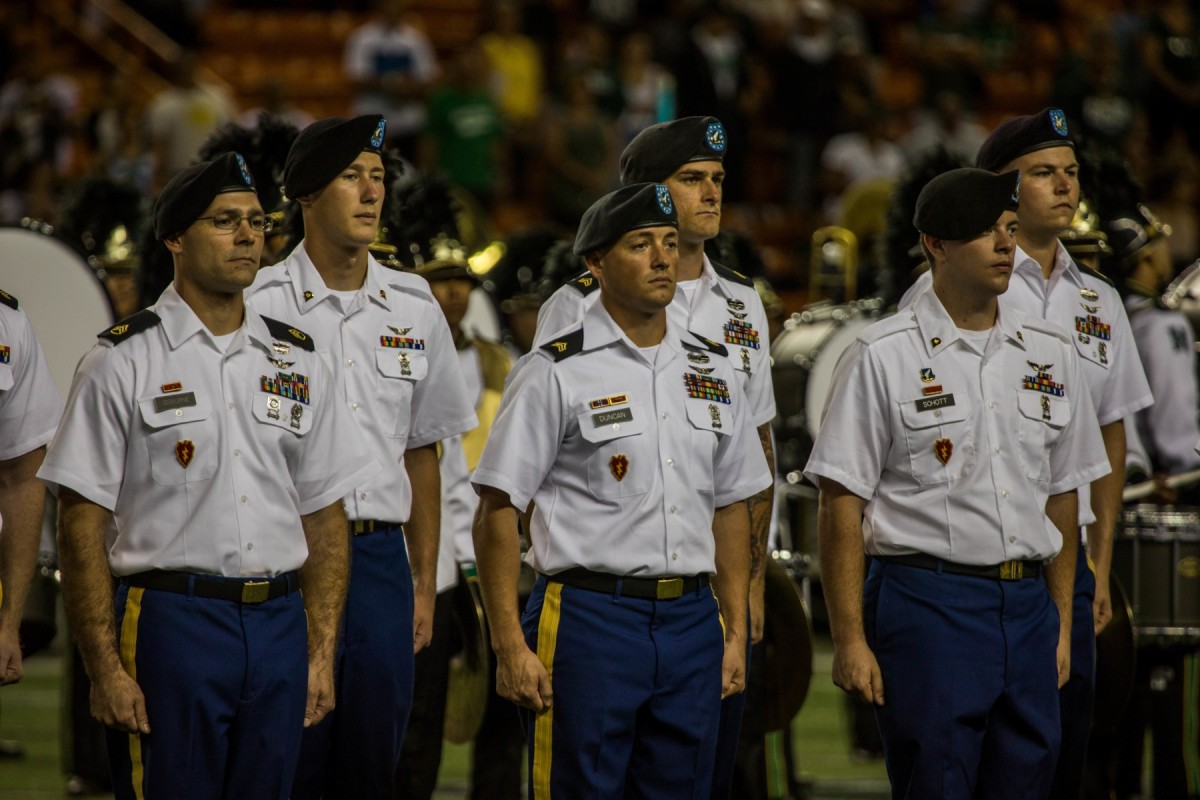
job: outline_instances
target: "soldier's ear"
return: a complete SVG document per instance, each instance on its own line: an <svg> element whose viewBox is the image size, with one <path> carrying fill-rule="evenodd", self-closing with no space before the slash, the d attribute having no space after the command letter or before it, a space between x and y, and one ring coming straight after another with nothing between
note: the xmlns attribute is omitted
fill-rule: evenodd
<svg viewBox="0 0 1200 800"><path fill-rule="evenodd" d="M584 261L587 268L592 275L598 279L601 277L603 270L601 259L601 253L598 251L592 251L584 256Z"/></svg>

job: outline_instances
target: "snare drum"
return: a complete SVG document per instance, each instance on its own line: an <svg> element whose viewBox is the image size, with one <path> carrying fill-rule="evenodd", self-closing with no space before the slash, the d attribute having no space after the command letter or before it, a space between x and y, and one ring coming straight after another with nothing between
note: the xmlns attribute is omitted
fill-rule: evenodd
<svg viewBox="0 0 1200 800"><path fill-rule="evenodd" d="M1141 643L1178 644L1200 643L1200 508L1185 506L1158 506L1145 504L1125 508L1123 515L1123 528L1115 535L1112 570L1129 592L1135 630Z"/></svg>
<svg viewBox="0 0 1200 800"><path fill-rule="evenodd" d="M771 345L773 385L778 413L775 424L777 461L783 474L802 469L808 458L817 433L836 365L840 356L864 329L880 317L882 300L866 299L843 305L836 305L826 302L810 305L784 322L784 330Z"/></svg>

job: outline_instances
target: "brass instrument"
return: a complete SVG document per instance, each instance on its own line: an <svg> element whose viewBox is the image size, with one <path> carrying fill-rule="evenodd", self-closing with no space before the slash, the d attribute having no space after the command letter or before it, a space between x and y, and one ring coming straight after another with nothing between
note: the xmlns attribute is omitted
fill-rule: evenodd
<svg viewBox="0 0 1200 800"><path fill-rule="evenodd" d="M857 299L859 250L858 237L847 228L836 226L825 226L815 231L812 236L809 278L809 291L811 299L830 298L839 303Z"/></svg>

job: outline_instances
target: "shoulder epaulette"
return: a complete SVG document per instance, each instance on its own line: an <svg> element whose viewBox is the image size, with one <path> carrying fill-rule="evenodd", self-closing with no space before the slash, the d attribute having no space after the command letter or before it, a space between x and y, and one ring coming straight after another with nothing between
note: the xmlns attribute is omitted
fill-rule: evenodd
<svg viewBox="0 0 1200 800"><path fill-rule="evenodd" d="M880 320L870 325L859 333L857 339L866 344L870 344L892 335L918 327L916 315L909 307L898 312L894 315Z"/></svg>
<svg viewBox="0 0 1200 800"><path fill-rule="evenodd" d="M542 345L540 349L546 352L557 362L582 351L583 347L583 328L578 328L554 340Z"/></svg>
<svg viewBox="0 0 1200 800"><path fill-rule="evenodd" d="M1093 277L1107 284L1112 288L1117 289L1114 283L1109 277L1098 271L1077 262L1076 262L1079 269L1083 274Z"/></svg>
<svg viewBox="0 0 1200 800"><path fill-rule="evenodd" d="M149 309L144 309L120 321L110 328L98 334L98 338L109 340L117 345L137 334L148 330L160 324L162 319L155 313Z"/></svg>
<svg viewBox="0 0 1200 800"><path fill-rule="evenodd" d="M18 299L2 290L0 290L0 304L6 305L17 311L19 307Z"/></svg>
<svg viewBox="0 0 1200 800"><path fill-rule="evenodd" d="M714 271L721 277L732 282L740 284L745 286L754 287L753 279L732 269L714 262L713 265Z"/></svg>
<svg viewBox="0 0 1200 800"><path fill-rule="evenodd" d="M685 348L689 350L696 351L705 350L723 356L728 356L728 349L722 344L706 338L696 333L689 331L689 335L699 342L701 346L697 346L686 341L682 342Z"/></svg>
<svg viewBox="0 0 1200 800"><path fill-rule="evenodd" d="M586 296L599 288L598 282L590 272L585 272L568 281L566 285L571 286L578 290L582 295Z"/></svg>
<svg viewBox="0 0 1200 800"><path fill-rule="evenodd" d="M316 350L312 338L307 334L284 322L273 319L263 315L262 318L272 336L281 340L288 341L305 350L312 351Z"/></svg>

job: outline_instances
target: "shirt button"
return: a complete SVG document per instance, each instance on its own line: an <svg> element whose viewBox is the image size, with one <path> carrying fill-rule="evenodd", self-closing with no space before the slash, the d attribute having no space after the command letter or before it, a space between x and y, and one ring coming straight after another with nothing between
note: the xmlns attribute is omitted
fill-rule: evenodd
<svg viewBox="0 0 1200 800"><path fill-rule="evenodd" d="M995 403L996 402L992 401L988 404L989 409L994 409L995 407Z"/></svg>
<svg viewBox="0 0 1200 800"><path fill-rule="evenodd" d="M247 497L243 494L240 498L241 503L245 504L246 502L247 504Z"/></svg>
<svg viewBox="0 0 1200 800"><path fill-rule="evenodd" d="M673 553L672 556L672 560L678 560L678 555L677 553Z"/></svg>
<svg viewBox="0 0 1200 800"><path fill-rule="evenodd" d="M937 417L941 417L943 413L939 410L935 410L934 412L934 416Z"/></svg>
<svg viewBox="0 0 1200 800"><path fill-rule="evenodd" d="M1010 544L1011 543L1015 543L1016 539L1016 537L1014 536L1010 536L1008 540Z"/></svg>
<svg viewBox="0 0 1200 800"><path fill-rule="evenodd" d="M1002 490L1001 493L1001 497L1005 499L1007 499L1010 493L1006 490Z"/></svg>
<svg viewBox="0 0 1200 800"><path fill-rule="evenodd" d="M663 419L667 419L668 417L668 413L666 412L662 412L661 414L661 418Z"/></svg>
<svg viewBox="0 0 1200 800"><path fill-rule="evenodd" d="M666 461L667 466L672 467L674 463L673 459L669 458Z"/></svg>
<svg viewBox="0 0 1200 800"><path fill-rule="evenodd" d="M360 406L356 403L351 403L351 406L352 410L356 412Z"/></svg>
<svg viewBox="0 0 1200 800"><path fill-rule="evenodd" d="M994 449L994 452L998 454L1002 451L1001 450L1000 446L997 445Z"/></svg>
<svg viewBox="0 0 1200 800"><path fill-rule="evenodd" d="M252 543L248 543L246 548L248 551L252 551L253 549L253 545Z"/></svg>
<svg viewBox="0 0 1200 800"><path fill-rule="evenodd" d="M367 499L367 493L365 492L361 492L360 495L360 499L365 500Z"/></svg>
<svg viewBox="0 0 1200 800"><path fill-rule="evenodd" d="M351 358L346 360L347 366L353 367L355 363L353 358Z"/></svg>
<svg viewBox="0 0 1200 800"><path fill-rule="evenodd" d="M620 428L620 424L615 422L612 426L613 430L619 430Z"/></svg>
<svg viewBox="0 0 1200 800"><path fill-rule="evenodd" d="M675 514L676 512L676 508L675 506L671 506L669 510L671 514Z"/></svg>
<svg viewBox="0 0 1200 800"><path fill-rule="evenodd" d="M240 457L240 450L236 449L235 449L233 453L234 457Z"/></svg>
<svg viewBox="0 0 1200 800"><path fill-rule="evenodd" d="M183 411L181 409L176 409L175 414L177 417L181 417L183 415Z"/></svg>

